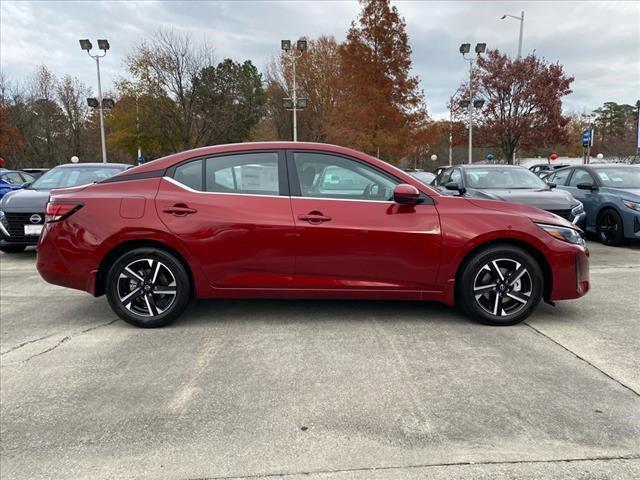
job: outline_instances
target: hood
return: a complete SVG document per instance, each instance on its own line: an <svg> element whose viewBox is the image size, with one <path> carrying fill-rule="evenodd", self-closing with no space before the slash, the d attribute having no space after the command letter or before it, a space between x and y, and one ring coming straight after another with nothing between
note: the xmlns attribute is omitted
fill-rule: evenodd
<svg viewBox="0 0 640 480"><path fill-rule="evenodd" d="M500 200L528 205L534 207L544 210L563 210L570 209L580 204L569 192L561 190L549 189L486 189L478 190L472 189L472 195L481 198Z"/></svg>
<svg viewBox="0 0 640 480"><path fill-rule="evenodd" d="M602 190L607 191L617 196L619 196L627 200L635 201L640 202L640 189L636 188L619 188L603 187Z"/></svg>
<svg viewBox="0 0 640 480"><path fill-rule="evenodd" d="M525 216L537 223L544 223L572 228L576 230L576 226L572 224L563 218L544 210L522 204L512 203L507 203L503 201L489 200L485 200L477 198L466 198L469 202L478 207L521 216Z"/></svg>
<svg viewBox="0 0 640 480"><path fill-rule="evenodd" d="M46 204L48 200L50 192L47 190L20 189L12 191L5 194L0 202L0 209L6 212L44 212Z"/></svg>

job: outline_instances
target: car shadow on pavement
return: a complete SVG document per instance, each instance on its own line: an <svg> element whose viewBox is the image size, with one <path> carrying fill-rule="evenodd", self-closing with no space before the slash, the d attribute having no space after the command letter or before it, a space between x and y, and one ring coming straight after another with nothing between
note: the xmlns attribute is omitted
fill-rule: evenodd
<svg viewBox="0 0 640 480"><path fill-rule="evenodd" d="M195 301L188 309L173 325L178 328L193 325L202 325L209 322L221 323L228 322L262 322L274 324L293 324L317 322L364 322L369 321L394 322L423 322L456 323L470 322L458 310L435 302L348 300L246 300L207 300Z"/></svg>

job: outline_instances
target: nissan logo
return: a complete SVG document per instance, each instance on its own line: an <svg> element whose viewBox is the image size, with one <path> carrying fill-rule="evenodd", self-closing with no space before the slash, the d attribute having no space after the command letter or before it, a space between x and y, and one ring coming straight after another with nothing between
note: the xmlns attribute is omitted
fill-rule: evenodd
<svg viewBox="0 0 640 480"><path fill-rule="evenodd" d="M29 219L32 224L38 224L42 221L42 217L40 215L36 214L34 214Z"/></svg>

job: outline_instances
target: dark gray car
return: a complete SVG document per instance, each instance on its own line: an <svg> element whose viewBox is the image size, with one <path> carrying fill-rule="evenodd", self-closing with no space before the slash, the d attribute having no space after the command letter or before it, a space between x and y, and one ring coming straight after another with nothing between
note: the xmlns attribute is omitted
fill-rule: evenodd
<svg viewBox="0 0 640 480"><path fill-rule="evenodd" d="M0 202L0 251L7 253L16 253L22 251L29 245L36 245L44 223L45 213L45 208L51 189L72 187L96 182L110 177L131 167L131 165L111 163L76 163L61 165L48 171L25 188L6 193Z"/></svg>
<svg viewBox="0 0 640 480"><path fill-rule="evenodd" d="M524 204L545 210L555 214L577 225L582 226L586 216L583 205L568 192L554 189L555 185L546 183L524 167L505 165L484 165L461 165L449 168L438 175L431 184L444 193L455 194L479 198L500 200Z"/></svg>

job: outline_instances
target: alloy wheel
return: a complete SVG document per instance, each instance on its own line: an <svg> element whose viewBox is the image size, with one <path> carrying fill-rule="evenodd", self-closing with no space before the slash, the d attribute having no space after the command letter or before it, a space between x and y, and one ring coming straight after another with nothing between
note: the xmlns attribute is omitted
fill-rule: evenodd
<svg viewBox="0 0 640 480"><path fill-rule="evenodd" d="M611 212L612 211L605 211L600 217L598 228L600 235L602 241L607 242L613 241L617 238L619 226L617 220Z"/></svg>
<svg viewBox="0 0 640 480"><path fill-rule="evenodd" d="M515 315L525 308L531 299L533 288L532 276L523 264L515 260L506 258L499 258L488 262L476 274L473 285L473 293L476 303L488 314L501 317Z"/></svg>
<svg viewBox="0 0 640 480"><path fill-rule="evenodd" d="M177 291L176 279L172 271L165 263L153 258L142 258L135 260L128 264L120 271L117 282L117 292L119 300L126 309L137 315L145 317L155 317L167 311L175 302Z"/></svg>

